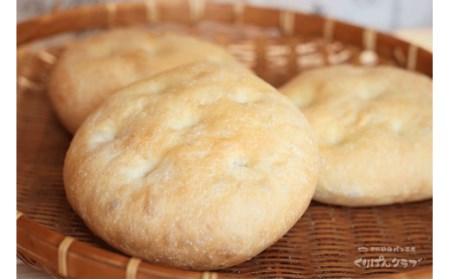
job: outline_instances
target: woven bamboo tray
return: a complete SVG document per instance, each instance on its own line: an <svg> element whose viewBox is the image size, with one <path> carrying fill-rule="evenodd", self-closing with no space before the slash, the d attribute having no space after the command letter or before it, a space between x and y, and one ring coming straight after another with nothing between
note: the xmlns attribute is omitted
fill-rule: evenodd
<svg viewBox="0 0 450 279"><path fill-rule="evenodd" d="M50 72L66 42L101 29L134 24L146 24L151 28L172 30L192 34L225 46L239 59L272 85L279 86L301 71L329 64L349 63L366 65L379 64L390 64L432 76L432 53L385 34L318 16L250 6L241 3L227 4L199 1L153 1L103 4L55 12L17 24L17 33L17 249L18 257L30 265L61 278L225 278L235 277L256 278L353 278L357 277L384 278L430 278L432 262L432 200L378 207L352 208L325 205L313 202L299 222L278 242L254 258L237 266L214 272L194 272L153 265L125 255L112 248L93 235L70 207L66 200L62 178L63 160L71 138L58 121L47 97L46 87Z"/></svg>

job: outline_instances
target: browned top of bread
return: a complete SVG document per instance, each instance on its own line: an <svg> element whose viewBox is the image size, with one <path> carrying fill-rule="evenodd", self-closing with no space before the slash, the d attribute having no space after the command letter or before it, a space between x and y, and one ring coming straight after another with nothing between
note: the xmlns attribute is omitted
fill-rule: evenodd
<svg viewBox="0 0 450 279"><path fill-rule="evenodd" d="M49 88L49 93L57 113L62 122L71 133L75 132L88 115L101 105L111 94L127 85L155 74L175 67L197 61L205 60L215 62L237 62L224 48L189 36L166 32L152 32L143 28L132 27L128 28L115 29L97 34L74 42L68 46L62 55L52 73Z"/></svg>
<svg viewBox="0 0 450 279"><path fill-rule="evenodd" d="M302 110L316 132L322 163L322 168L315 196L316 200L333 204L356 206L377 205L418 200L430 198L432 194L432 83L430 78L420 74L389 66L381 66L370 68L344 65L322 68L306 72L295 78L279 90L287 96Z"/></svg>
<svg viewBox="0 0 450 279"><path fill-rule="evenodd" d="M86 120L75 136L66 157L64 169L64 181L68 198L72 206L95 233L123 252L155 262L180 267L198 269L214 269L227 267L251 258L283 236L300 218L312 198L318 175L318 162L317 147L308 124L301 112L286 97L242 67L227 64L200 63L180 67L132 85L118 92Z"/></svg>

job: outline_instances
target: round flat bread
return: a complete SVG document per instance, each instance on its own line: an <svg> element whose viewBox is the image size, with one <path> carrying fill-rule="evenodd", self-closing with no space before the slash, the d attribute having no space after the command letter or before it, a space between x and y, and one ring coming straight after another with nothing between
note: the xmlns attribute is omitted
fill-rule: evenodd
<svg viewBox="0 0 450 279"><path fill-rule="evenodd" d="M158 73L181 65L204 60L215 62L238 62L225 49L210 43L186 36L168 32L152 32L143 28L132 28L116 29L85 38L75 42L68 46L58 61L52 73L49 85L49 92L52 102L59 117L64 125L71 133L75 133L84 120L112 94L125 86Z"/></svg>
<svg viewBox="0 0 450 279"><path fill-rule="evenodd" d="M135 83L115 94L85 121L76 134L68 151L64 167L64 179L67 196L72 206L93 232L121 251L157 263L184 268L205 270L223 268L240 263L254 256L279 239L296 223L312 199L318 176L318 152L313 133L303 115L290 100L247 70L235 64L195 63L165 72L146 80Z"/></svg>
<svg viewBox="0 0 450 279"><path fill-rule="evenodd" d="M393 67L383 66L368 68L347 65L322 68L306 72L295 78L279 90L287 96L302 110L316 132L322 164L321 172L314 199L326 203L339 205L360 206L379 205L428 199L432 196L432 82L430 78L420 74Z"/></svg>

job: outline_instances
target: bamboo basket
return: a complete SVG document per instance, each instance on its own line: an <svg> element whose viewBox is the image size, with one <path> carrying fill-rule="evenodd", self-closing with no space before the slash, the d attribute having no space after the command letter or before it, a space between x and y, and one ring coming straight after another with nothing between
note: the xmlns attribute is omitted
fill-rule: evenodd
<svg viewBox="0 0 450 279"><path fill-rule="evenodd" d="M195 272L154 265L125 255L109 246L90 232L66 201L62 178L63 160L71 138L58 121L47 97L46 87L50 72L66 42L102 29L126 25L143 24L156 29L168 29L197 36L224 45L241 61L274 86L279 86L300 72L312 68L332 64L349 63L362 65L389 64L423 73L432 77L432 54L423 49L385 34L319 16L245 5L241 2L230 4L200 1L170 1L154 0L142 2L109 3L54 12L17 24L17 256L31 266L45 271L58 278L201 278L205 279L242 277L251 278L431 278L432 254L432 200L377 207L351 208L331 206L313 202L299 222L279 241L249 261L227 269L210 272Z"/></svg>

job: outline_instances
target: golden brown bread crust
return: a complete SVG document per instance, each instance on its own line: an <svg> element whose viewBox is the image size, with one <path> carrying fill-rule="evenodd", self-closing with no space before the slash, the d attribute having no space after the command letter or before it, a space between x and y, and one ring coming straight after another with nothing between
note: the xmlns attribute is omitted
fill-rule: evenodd
<svg viewBox="0 0 450 279"><path fill-rule="evenodd" d="M115 29L82 39L69 45L53 70L49 86L49 92L52 102L59 117L69 131L73 134L89 114L102 104L111 94L127 85L165 70L193 62L205 60L215 62L237 62L224 48L188 36L165 32L152 32L143 28L133 27L129 28Z"/></svg>
<svg viewBox="0 0 450 279"><path fill-rule="evenodd" d="M354 206L380 205L401 202L415 201L430 198L432 194L432 84L431 79L423 75L392 67L384 66L369 68L345 65L329 67L306 72L293 79L279 90L287 96L302 110L316 132L322 163L321 173L314 198L319 201L332 204Z"/></svg>
<svg viewBox="0 0 450 279"><path fill-rule="evenodd" d="M132 85L115 94L85 121L76 134L68 151L64 167L64 179L67 196L72 206L93 232L121 251L157 263L179 267L203 270L223 268L240 263L256 255L284 235L297 221L306 209L313 195L318 175L318 150L311 129L301 112L283 95L245 69L236 65L200 63L180 67Z"/></svg>

